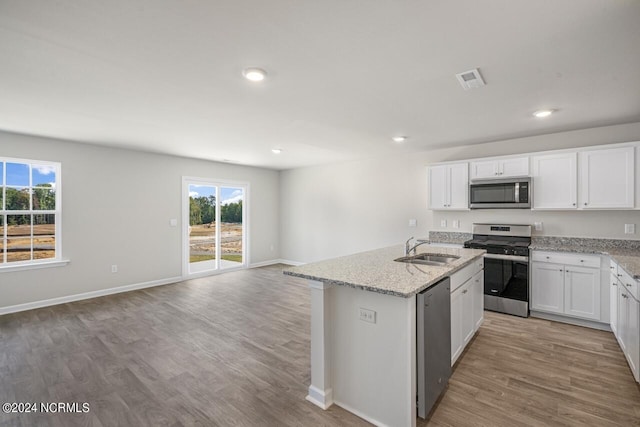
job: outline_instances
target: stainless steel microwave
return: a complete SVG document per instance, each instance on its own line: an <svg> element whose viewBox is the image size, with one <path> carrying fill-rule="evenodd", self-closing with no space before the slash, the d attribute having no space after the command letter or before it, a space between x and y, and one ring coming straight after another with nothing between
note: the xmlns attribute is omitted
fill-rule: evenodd
<svg viewBox="0 0 640 427"><path fill-rule="evenodd" d="M469 200L471 209L508 209L512 208L527 209L531 209L531 183L530 178L515 178L511 179L487 180L471 182L469 188L470 195Z"/></svg>

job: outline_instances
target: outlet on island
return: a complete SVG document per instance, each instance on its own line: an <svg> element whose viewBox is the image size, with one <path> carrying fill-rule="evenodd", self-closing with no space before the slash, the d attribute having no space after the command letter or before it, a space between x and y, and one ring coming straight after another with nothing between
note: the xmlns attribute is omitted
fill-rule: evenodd
<svg viewBox="0 0 640 427"><path fill-rule="evenodd" d="M372 310L361 308L359 308L359 319L366 322L371 323L376 323L376 312Z"/></svg>

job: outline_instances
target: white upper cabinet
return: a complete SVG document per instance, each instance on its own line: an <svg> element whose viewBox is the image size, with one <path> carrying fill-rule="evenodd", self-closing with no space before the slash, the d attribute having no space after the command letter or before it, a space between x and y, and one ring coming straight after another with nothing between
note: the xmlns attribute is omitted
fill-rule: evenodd
<svg viewBox="0 0 640 427"><path fill-rule="evenodd" d="M520 157L516 158L497 159L477 161L471 162L471 180L482 179L487 179L504 178L529 176L529 157Z"/></svg>
<svg viewBox="0 0 640 427"><path fill-rule="evenodd" d="M623 148L604 149L580 152L580 173L579 190L580 198L578 202L581 209L615 209L634 208L635 187L634 166L635 154L634 147L621 147Z"/></svg>
<svg viewBox="0 0 640 427"><path fill-rule="evenodd" d="M533 180L533 209L577 209L577 153L573 152L568 153L539 155L532 157Z"/></svg>
<svg viewBox="0 0 640 427"><path fill-rule="evenodd" d="M435 210L465 210L469 209L468 202L469 193L468 186L468 163L451 164L428 167L429 185L429 208Z"/></svg>

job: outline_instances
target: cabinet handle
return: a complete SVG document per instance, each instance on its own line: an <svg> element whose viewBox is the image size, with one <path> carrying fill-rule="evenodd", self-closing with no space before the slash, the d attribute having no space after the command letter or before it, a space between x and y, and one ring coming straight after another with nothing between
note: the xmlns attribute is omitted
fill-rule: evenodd
<svg viewBox="0 0 640 427"><path fill-rule="evenodd" d="M610 267L610 269L613 269L611 270L616 269L614 267Z"/></svg>
<svg viewBox="0 0 640 427"><path fill-rule="evenodd" d="M576 206L576 203L573 203L573 206Z"/></svg>
<svg viewBox="0 0 640 427"><path fill-rule="evenodd" d="M617 286L617 283L612 283L612 286Z"/></svg>
<svg viewBox="0 0 640 427"><path fill-rule="evenodd" d="M632 284L626 284L627 287L632 287Z"/></svg>
<svg viewBox="0 0 640 427"><path fill-rule="evenodd" d="M629 297L625 294L620 295L624 298L628 298Z"/></svg>
<svg viewBox="0 0 640 427"><path fill-rule="evenodd" d="M587 206L587 202L586 203L585 201L584 206Z"/></svg>
<svg viewBox="0 0 640 427"><path fill-rule="evenodd" d="M550 259L550 257L548 256L546 256L546 259Z"/></svg>
<svg viewBox="0 0 640 427"><path fill-rule="evenodd" d="M622 274L617 274L618 277L622 277Z"/></svg>
<svg viewBox="0 0 640 427"><path fill-rule="evenodd" d="M560 272L564 271L562 270L564 269L559 269Z"/></svg>
<svg viewBox="0 0 640 427"><path fill-rule="evenodd" d="M580 260L581 263L584 263L584 260Z"/></svg>

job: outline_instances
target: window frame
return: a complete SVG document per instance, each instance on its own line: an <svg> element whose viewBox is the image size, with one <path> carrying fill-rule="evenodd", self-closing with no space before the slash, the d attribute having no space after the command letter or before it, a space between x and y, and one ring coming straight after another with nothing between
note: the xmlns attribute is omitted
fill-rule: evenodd
<svg viewBox="0 0 640 427"><path fill-rule="evenodd" d="M62 185L61 173L62 163L53 161L0 156L0 164L3 164L0 188L2 195L0 206L0 216L3 220L0 229L0 239L2 243L2 250L0 254L0 272L40 268L63 265L69 262L62 258ZM8 215L31 215L31 232L30 236L31 244L30 260L7 262L8 224L7 219ZM7 163L27 164L29 168L29 210L6 210L6 188L11 187L7 182ZM55 171L55 210L33 210L33 189L38 188L33 185L33 165L52 167ZM54 246L55 254L54 258L33 259L33 242L38 236L33 234L33 219L34 215L54 215L55 226L54 231L55 244Z"/></svg>

